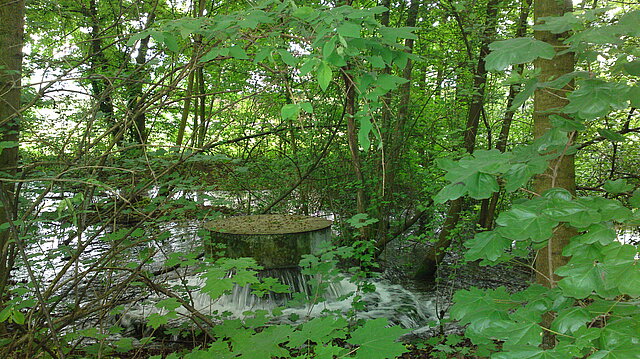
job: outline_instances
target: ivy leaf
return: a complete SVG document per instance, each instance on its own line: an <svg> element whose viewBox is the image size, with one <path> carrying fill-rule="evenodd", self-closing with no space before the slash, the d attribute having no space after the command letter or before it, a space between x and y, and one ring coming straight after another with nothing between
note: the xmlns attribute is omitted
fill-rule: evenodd
<svg viewBox="0 0 640 359"><path fill-rule="evenodd" d="M388 321L385 317L366 321L364 325L351 333L351 338L347 340L348 343L359 346L356 352L355 358L372 359L381 358L393 358L407 351L406 347L401 343L396 341L399 337L409 331L398 326L387 327Z"/></svg>
<svg viewBox="0 0 640 359"><path fill-rule="evenodd" d="M531 38L526 37L516 38L494 42L489 45L491 53L485 57L486 65L487 70L491 70L502 71L506 69L511 65L516 64L528 63L538 58L551 59L555 56L555 50L551 44Z"/></svg>
<svg viewBox="0 0 640 359"><path fill-rule="evenodd" d="M503 253L511 247L512 240L504 237L495 231L484 231L476 234L474 238L464 243L464 246L470 249L465 255L465 259L468 261L473 261L479 259L487 259L490 261L495 261L502 256Z"/></svg>
<svg viewBox="0 0 640 359"><path fill-rule="evenodd" d="M633 189L633 185L626 183L628 182L624 179L618 179L613 181L611 180L607 181L603 187L603 189L610 193L614 194L623 193L629 191Z"/></svg>
<svg viewBox="0 0 640 359"><path fill-rule="evenodd" d="M562 110L566 113L570 113L587 120L593 119L604 116L612 110L626 108L626 94L629 88L625 85L617 83L611 83L596 79L587 79L581 81L579 89L568 95L569 104Z"/></svg>
<svg viewBox="0 0 640 359"><path fill-rule="evenodd" d="M322 91L326 91L331 81L332 77L332 71L330 67L326 62L322 61L319 65L316 74L318 83Z"/></svg>

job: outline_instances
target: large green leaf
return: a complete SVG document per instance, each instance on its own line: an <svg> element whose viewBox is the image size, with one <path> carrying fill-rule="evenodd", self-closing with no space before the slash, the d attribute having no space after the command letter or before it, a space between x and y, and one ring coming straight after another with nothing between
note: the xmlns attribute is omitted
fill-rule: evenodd
<svg viewBox="0 0 640 359"><path fill-rule="evenodd" d="M579 117L587 120L601 117L607 114L612 110L620 109L626 107L626 94L629 88L625 85L617 83L612 83L597 79L588 79L580 82L580 88L568 95L569 103L563 110L564 112L574 114Z"/></svg>
<svg viewBox="0 0 640 359"><path fill-rule="evenodd" d="M319 344L322 343L327 343L336 338L344 338L346 334L341 330L348 325L346 319L340 317L328 316L326 317L322 317L314 318L307 322L301 325L300 329L292 333L288 345L293 348L299 347L309 341Z"/></svg>
<svg viewBox="0 0 640 359"><path fill-rule="evenodd" d="M588 310L581 307L570 307L559 312L552 323L551 329L557 332L567 334L575 332L583 327L593 319Z"/></svg>
<svg viewBox="0 0 640 359"><path fill-rule="evenodd" d="M479 259L487 259L490 261L495 261L502 256L503 253L511 247L512 240L504 237L495 231L485 231L476 234L474 238L464 243L465 247L470 248L465 255L465 260L472 261Z"/></svg>
<svg viewBox="0 0 640 359"><path fill-rule="evenodd" d="M533 26L534 30L544 31L548 31L555 34L558 34L566 32L570 30L574 30L578 28L583 24L583 20L579 18L576 14L568 12L562 15L564 16L552 17L543 17L538 20L544 22Z"/></svg>
<svg viewBox="0 0 640 359"><path fill-rule="evenodd" d="M542 202L542 198L522 204L515 205L509 210L500 214L495 222L502 227L499 230L500 234L508 238L515 240L521 240L532 239L533 241L540 242L544 241L551 237L553 229L560 221L554 218L548 216L540 212L546 202Z"/></svg>
<svg viewBox="0 0 640 359"><path fill-rule="evenodd" d="M545 42L526 37L523 37L493 42L490 46L491 53L485 57L487 71L495 70L500 71L507 69L510 65L526 63L530 62L538 58L551 59L555 56L555 51L552 45Z"/></svg>
<svg viewBox="0 0 640 359"><path fill-rule="evenodd" d="M288 325L269 326L258 333L252 333L248 330L240 333L234 337L233 346L233 352L239 354L241 358L252 359L262 359L276 357L284 357L289 355L288 351L281 347L280 344L287 341L293 329Z"/></svg>
<svg viewBox="0 0 640 359"><path fill-rule="evenodd" d="M626 183L628 182L624 179L619 179L615 180L608 180L603 187L603 189L610 193L616 194L626 192L631 190L634 188L633 185Z"/></svg>
<svg viewBox="0 0 640 359"><path fill-rule="evenodd" d="M406 347L402 343L397 341L398 338L409 331L398 326L387 327L389 322L385 317L366 321L364 325L351 333L351 338L347 340L348 343L359 346L356 352L355 358L372 359L394 358L399 355L407 351Z"/></svg>

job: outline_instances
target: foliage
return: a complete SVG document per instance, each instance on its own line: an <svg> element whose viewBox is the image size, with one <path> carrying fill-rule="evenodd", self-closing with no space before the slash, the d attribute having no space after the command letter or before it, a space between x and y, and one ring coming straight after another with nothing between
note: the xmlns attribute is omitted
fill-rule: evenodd
<svg viewBox="0 0 640 359"><path fill-rule="evenodd" d="M481 232L465 244L469 249L466 255L467 260L483 259L482 264L497 263L524 256L531 250L544 247L558 226L571 226L579 232L561 254L571 257L568 263L554 272L563 278L552 288L533 285L523 292L512 294L501 288L486 290L474 288L457 292L454 297L455 304L451 310L452 317L468 325L465 334L475 345L482 346L500 343L500 349L495 351L491 358L505 358L638 357L633 348L640 339L638 335L640 270L637 265L638 245L619 243L613 225L638 224L638 211L627 208L619 200L592 196L574 196L564 189L554 188L515 204L497 218L497 227L493 231ZM454 199L467 193L473 198L485 198L498 189L498 179L510 192L525 185L532 176L545 170L548 157L561 156L573 150L566 143L570 133L586 127L578 126L562 130L562 122L556 122L556 126L531 145L514 149L512 153L480 152L456 162L444 161L440 164L447 172L446 178L453 183L439 193L439 201ZM562 111L570 116L568 121L580 123L607 115L611 112L628 106L626 79L619 82L588 78L578 82L579 88L568 95L569 103ZM601 31L591 28L575 34L566 41L577 51L576 42L589 39L597 43L622 43L622 39L586 37ZM564 31L577 25L575 15L549 20L539 28L555 31ZM611 194L625 193L635 188L622 178L604 183L603 190ZM504 69L507 65L526 61L523 48L513 48L514 54L494 69ZM631 29L625 27L626 20L639 14L635 11L621 17L612 28L619 29L618 34L628 35ZM557 342L552 348L541 348L544 331L555 334ZM554 319L550 327L541 326L542 316L552 312ZM543 164L531 170L519 170L518 165ZM492 56L499 58L502 47L494 46ZM603 135L612 140L613 135Z"/></svg>

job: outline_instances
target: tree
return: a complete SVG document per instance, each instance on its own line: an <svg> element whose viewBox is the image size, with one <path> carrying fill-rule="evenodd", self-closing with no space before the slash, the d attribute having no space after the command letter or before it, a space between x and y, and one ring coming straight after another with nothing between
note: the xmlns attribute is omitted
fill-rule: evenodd
<svg viewBox="0 0 640 359"><path fill-rule="evenodd" d="M16 242L11 240L12 235L10 223L15 217L17 210L17 201L15 197L15 177L18 165L19 123L21 112L21 89L22 57L24 22L25 3L21 0L1 0L0 5L0 66L0 128L2 136L0 143L0 223L0 305L4 304L7 294L7 285L17 252L16 251Z"/></svg>

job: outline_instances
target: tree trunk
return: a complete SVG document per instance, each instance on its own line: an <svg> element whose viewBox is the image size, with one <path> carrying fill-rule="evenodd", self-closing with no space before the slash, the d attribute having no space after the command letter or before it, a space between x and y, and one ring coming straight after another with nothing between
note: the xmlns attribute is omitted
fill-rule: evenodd
<svg viewBox="0 0 640 359"><path fill-rule="evenodd" d="M17 201L13 198L15 186L13 182L4 180L13 178L17 174L18 153L21 86L22 57L25 4L23 0L0 0L0 54L0 126L3 148L0 153L0 190L9 201L3 201L0 205L0 225L4 225L15 217ZM15 256L14 245L10 240L11 233L9 229L1 229L0 234L0 307L4 307L4 302L7 297L7 286ZM0 331L4 331L3 324Z"/></svg>
<svg viewBox="0 0 640 359"><path fill-rule="evenodd" d="M560 278L554 273L557 268L567 263L569 258L562 256L562 250L569 242L570 238L576 235L576 231L572 228L562 225L554 230L553 235L549 240L547 246L538 251L535 264L537 282L552 289ZM567 93L573 89L573 83L569 83L564 89L558 89L545 88L536 90L534 97L534 135L537 139L551 128L550 115L563 115L560 110L568 103L566 97ZM550 162L547 171L543 174L536 177L534 186L537 193L541 194L551 188L557 187L566 189L575 194L575 179L574 156L564 154L558 159ZM574 71L574 57L573 52L555 56L552 60L539 59L534 62L536 70L540 72L539 81L544 82ZM572 11L572 0L559 1L555 0L535 0L534 17L535 23L539 23L541 17L559 16ZM562 40L567 38L567 34L555 34L545 31L534 31L535 39L552 44L558 51L564 47ZM555 337L546 330L542 345L547 348L555 346ZM547 313L543 318L542 326L549 328L553 319L553 314Z"/></svg>
<svg viewBox="0 0 640 359"><path fill-rule="evenodd" d="M503 118L501 129L495 148L502 152L506 150L510 129L516 110L511 108L515 98L521 90L514 84L510 84L509 91L507 98L505 114ZM500 193L496 191L490 199L486 199L482 201L482 208L479 216L478 223L479 227L489 230L493 228L493 223ZM516 38L525 36L527 28L527 20L529 16L532 0L524 0L522 6L521 11L517 25L515 35ZM524 69L524 64L513 65L513 72L522 74Z"/></svg>
<svg viewBox="0 0 640 359"><path fill-rule="evenodd" d="M117 145L122 145L123 127L116 120L114 116L114 106L112 96L113 89L110 81L105 81L108 71L109 64L102 47L102 39L104 35L102 29L98 10L96 0L89 0L89 8L86 10L88 14L91 28L90 35L90 69L89 74L92 94L94 98L98 103L98 109L100 114L106 123L111 126L110 131L113 139Z"/></svg>
<svg viewBox="0 0 640 359"><path fill-rule="evenodd" d="M406 138L405 131L406 123L410 114L411 92L413 62L409 59L403 71L403 77L409 81L402 84L398 90L400 98L397 115L395 121L388 126L385 146L386 150L385 155L384 181L383 185L382 198L377 237L377 246L388 241L385 240L389 233L391 210L394 200L396 172L398 170L401 152ZM411 2L407 15L405 26L410 27L415 27L417 20L417 16L421 1L415 0ZM414 44L414 39L405 39L405 45L409 53L413 52ZM390 116L386 120L391 123Z"/></svg>
<svg viewBox="0 0 640 359"><path fill-rule="evenodd" d="M147 144L148 135L146 127L146 117L143 98L143 79L147 78L148 74L144 67L147 61L147 55L149 48L150 35L140 40L138 54L135 59L136 68L134 69L129 90L129 96L128 111L129 117L128 122L130 126L130 136L133 141L141 145ZM156 16L155 7L151 10L146 23L145 29L149 28L154 21Z"/></svg>
<svg viewBox="0 0 640 359"><path fill-rule="evenodd" d="M464 141L463 145L467 153L473 153L475 147L479 121L484 107L484 96L487 77L487 73L484 60L489 51L489 45L496 30L498 6L499 0L491 0L487 3L485 23L478 59L477 66L474 76L474 84L473 88L474 92L471 103L469 107L466 125L464 135ZM428 251L422 261L415 275L416 278L431 280L435 278L437 267L444 257L447 249L450 245L452 241L452 232L457 226L463 206L463 198L459 198L451 202L448 210L446 219L435 243Z"/></svg>

